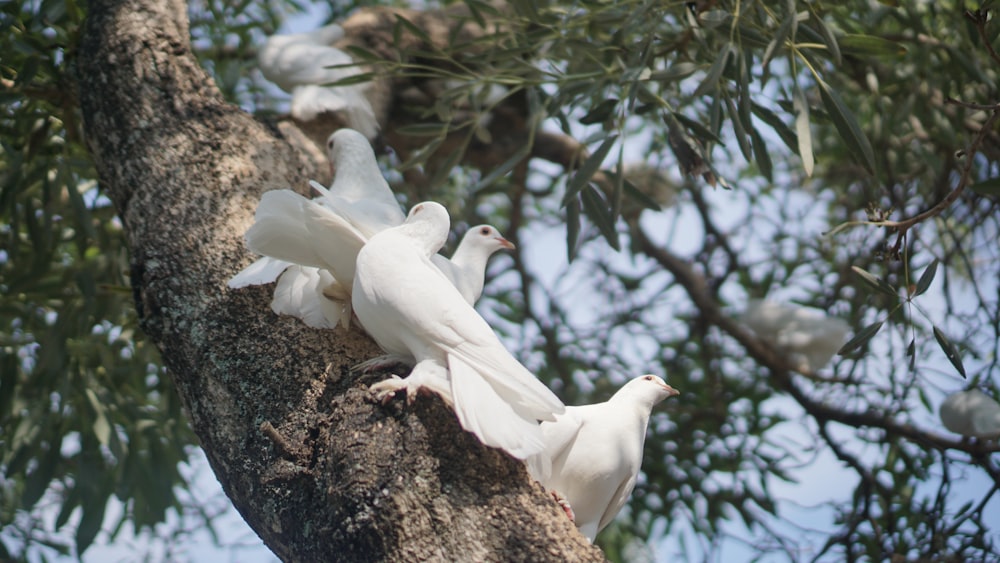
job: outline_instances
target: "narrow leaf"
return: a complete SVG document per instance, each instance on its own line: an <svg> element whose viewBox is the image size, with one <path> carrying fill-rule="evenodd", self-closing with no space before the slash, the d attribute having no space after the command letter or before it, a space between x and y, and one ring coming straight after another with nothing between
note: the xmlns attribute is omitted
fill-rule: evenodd
<svg viewBox="0 0 1000 563"><path fill-rule="evenodd" d="M854 34L846 34L840 38L839 43L840 49L843 53L862 57L867 56L899 56L904 55L907 51L906 47L901 43L875 36Z"/></svg>
<svg viewBox="0 0 1000 563"><path fill-rule="evenodd" d="M929 287L933 281L938 265L938 260L934 259L927 267L922 274L917 283L915 291L913 293L913 297L923 294Z"/></svg>
<svg viewBox="0 0 1000 563"><path fill-rule="evenodd" d="M693 97L698 97L715 90L718 82L727 65L731 52L730 44L726 44L720 52L712 66L710 68L705 78L699 85L693 93Z"/></svg>
<svg viewBox="0 0 1000 563"><path fill-rule="evenodd" d="M615 250L620 250L619 236L615 228L615 221L606 203L598 191L592 184L588 184L581 192L581 197L583 206L583 210L591 221L597 226L602 235Z"/></svg>
<svg viewBox="0 0 1000 563"><path fill-rule="evenodd" d="M580 203L578 198L575 197L566 203L567 244L567 257L569 262L573 261L576 255L577 246L580 230Z"/></svg>
<svg viewBox="0 0 1000 563"><path fill-rule="evenodd" d="M796 83L793 93L793 106L795 113L795 125L797 141L797 151L802 161L803 168L807 175L811 177L814 167L814 159L809 117L809 106L803 92Z"/></svg>
<svg viewBox="0 0 1000 563"><path fill-rule="evenodd" d="M585 115L578 120L582 124L589 124L600 123L608 119L617 106L619 100L616 98L611 98L603 101L591 110Z"/></svg>
<svg viewBox="0 0 1000 563"><path fill-rule="evenodd" d="M563 205L566 205L571 199L575 199L576 194L583 188L600 167L618 137L617 133L608 136L596 151L586 159L567 184L566 193L563 199Z"/></svg>
<svg viewBox="0 0 1000 563"><path fill-rule="evenodd" d="M531 150L530 144L526 144L519 149L506 161L493 170L479 181L473 190L474 193L479 191L488 187L501 177L505 175L526 158Z"/></svg>
<svg viewBox="0 0 1000 563"><path fill-rule="evenodd" d="M838 132L860 164L864 166L868 172L874 175L876 169L874 152L869 141L863 132L856 118L837 93L824 82L819 82L821 98Z"/></svg>
<svg viewBox="0 0 1000 563"><path fill-rule="evenodd" d="M789 149L798 153L799 149L797 136L774 112L767 108L758 104L754 103L752 107L753 114L772 128L778 135Z"/></svg>
<svg viewBox="0 0 1000 563"><path fill-rule="evenodd" d="M936 340L948 359L963 378L967 377L963 363L957 349L954 345L938 327L934 326L933 331Z"/></svg>
<svg viewBox="0 0 1000 563"><path fill-rule="evenodd" d="M657 211L661 211L661 207L658 202L653 199L641 190L626 178L623 178L623 191L630 199L638 203L646 209Z"/></svg>
<svg viewBox="0 0 1000 563"><path fill-rule="evenodd" d="M880 278L872 274L857 266L852 266L851 269L858 275L871 287L880 292L894 297L898 297L897 290Z"/></svg>
<svg viewBox="0 0 1000 563"><path fill-rule="evenodd" d="M783 46L786 40L794 37L797 24L797 16L794 0L790 0L786 2L786 12L784 20L766 49L760 65L766 68L779 47Z"/></svg>
<svg viewBox="0 0 1000 563"><path fill-rule="evenodd" d="M996 177L968 186L972 191L980 195L987 196L1000 196L1000 177Z"/></svg>
<svg viewBox="0 0 1000 563"><path fill-rule="evenodd" d="M838 355L845 355L860 347L866 343L877 334L883 324L883 321L878 321L864 328L846 343L838 351Z"/></svg>
<svg viewBox="0 0 1000 563"><path fill-rule="evenodd" d="M823 20L818 14L814 19L818 28L823 41L835 63L839 66L842 62L841 52L838 41L829 26L827 26Z"/></svg>
<svg viewBox="0 0 1000 563"><path fill-rule="evenodd" d="M915 363L916 359L915 352L915 339L911 339L910 343L908 344L906 353L909 358L909 362L908 364L911 371L915 369Z"/></svg>

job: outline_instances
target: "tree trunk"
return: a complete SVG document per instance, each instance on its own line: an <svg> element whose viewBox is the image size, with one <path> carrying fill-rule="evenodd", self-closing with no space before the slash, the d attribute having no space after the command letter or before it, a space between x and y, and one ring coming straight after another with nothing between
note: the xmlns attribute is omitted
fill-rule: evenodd
<svg viewBox="0 0 1000 563"><path fill-rule="evenodd" d="M268 306L272 286L227 290L225 281L251 261L242 241L261 192L290 186L305 192L307 179L317 171L281 135L225 101L191 52L185 5L179 1L92 1L78 52L79 91L86 133L103 189L119 209L132 257L132 280L141 327L158 346L217 477L241 514L277 555L286 561L447 560L602 560L599 550L590 546L518 461L486 446L460 428L453 413L438 398L420 397L411 407L397 400L384 407L371 401L365 387L384 376L353 376L348 367L379 353L375 344L356 330L314 330L295 319L275 316Z"/></svg>

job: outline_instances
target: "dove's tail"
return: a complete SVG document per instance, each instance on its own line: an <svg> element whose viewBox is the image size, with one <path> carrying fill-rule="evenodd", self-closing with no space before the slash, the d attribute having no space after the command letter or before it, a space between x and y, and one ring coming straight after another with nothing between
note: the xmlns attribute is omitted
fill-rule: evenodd
<svg viewBox="0 0 1000 563"><path fill-rule="evenodd" d="M236 289L246 287L252 285L261 285L274 282L291 264L287 262L268 257L264 257L259 259L232 278L227 284L228 288Z"/></svg>
<svg viewBox="0 0 1000 563"><path fill-rule="evenodd" d="M263 194L255 215L255 221L246 234L247 245L250 250L259 254L295 264L322 268L323 263L313 250L310 240L310 235L304 220L304 206L308 203L307 199L289 189L267 191Z"/></svg>
<svg viewBox="0 0 1000 563"><path fill-rule="evenodd" d="M332 329L339 323L343 322L346 308L345 303L332 300L325 296L323 289L337 282L329 273L316 268L293 265L289 267L281 277L275 289L271 307L275 313L295 316L311 327Z"/></svg>
<svg viewBox="0 0 1000 563"><path fill-rule="evenodd" d="M290 110L293 117L301 121L311 121L324 112L341 113L344 118L346 126L361 133L370 141L377 136L379 127L372 107L365 95L366 87L363 83L341 86L327 86L310 84L297 87L293 92ZM357 73L344 73L343 78L347 78Z"/></svg>
<svg viewBox="0 0 1000 563"><path fill-rule="evenodd" d="M541 452L544 446L538 424L534 419L528 419L518 414L512 406L506 401L470 366L454 355L450 355L448 360L454 409L463 427L477 436L485 445L500 448L517 458L524 459Z"/></svg>

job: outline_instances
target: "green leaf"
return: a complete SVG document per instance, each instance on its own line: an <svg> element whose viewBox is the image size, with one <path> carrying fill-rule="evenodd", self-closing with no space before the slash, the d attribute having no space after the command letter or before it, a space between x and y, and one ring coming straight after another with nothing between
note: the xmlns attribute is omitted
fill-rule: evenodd
<svg viewBox="0 0 1000 563"><path fill-rule="evenodd" d="M372 72L365 72L342 78L330 83L323 84L323 86L334 87L345 86L370 82L376 77L376 74ZM341 67L346 65L337 65Z"/></svg>
<svg viewBox="0 0 1000 563"><path fill-rule="evenodd" d="M563 205L567 205L569 201L574 199L577 194L587 183L600 167L603 161L618 138L618 134L611 134L605 138L603 142L596 151L587 158L567 184L566 193L563 199Z"/></svg>
<svg viewBox="0 0 1000 563"><path fill-rule="evenodd" d="M927 267L922 274L918 281L915 289L913 293L913 297L923 294L930 286L935 276L938 264L938 260L934 259Z"/></svg>
<svg viewBox="0 0 1000 563"><path fill-rule="evenodd" d="M568 261L572 262L576 256L577 246L580 230L581 223L580 218L580 203L578 198L574 197L572 200L566 203L567 247L567 253Z"/></svg>
<svg viewBox="0 0 1000 563"><path fill-rule="evenodd" d="M778 135L789 149L798 153L799 149L797 136L774 112L767 108L758 104L754 103L752 107L753 114L773 129Z"/></svg>
<svg viewBox="0 0 1000 563"><path fill-rule="evenodd" d="M948 359L963 378L967 377L963 363L957 349L954 345L938 327L934 326L933 331L936 340Z"/></svg>
<svg viewBox="0 0 1000 563"><path fill-rule="evenodd" d="M858 162L864 166L869 173L875 174L876 166L874 152L870 143L853 114L847 107L837 92L832 89L825 82L819 81L820 92L823 103L840 135Z"/></svg>
<svg viewBox="0 0 1000 563"><path fill-rule="evenodd" d="M643 208L655 211L661 211L662 209L659 203L642 191L626 178L623 178L623 188L624 194L634 201L640 204Z"/></svg>
<svg viewBox="0 0 1000 563"><path fill-rule="evenodd" d="M864 328L840 348L837 353L840 355L845 355L862 346L878 333L883 324L883 321L878 321Z"/></svg>
<svg viewBox="0 0 1000 563"><path fill-rule="evenodd" d="M820 15L814 14L813 22L815 21L821 37L835 64L840 65L842 62L842 56L838 41L829 26L827 26Z"/></svg>
<svg viewBox="0 0 1000 563"><path fill-rule="evenodd" d="M78 555L82 555L92 543L96 536L100 531L104 516L107 500L106 498L92 500L82 504L82 517L76 531L76 549Z"/></svg>
<svg viewBox="0 0 1000 563"><path fill-rule="evenodd" d="M906 353L909 358L909 369L912 371L915 367L916 356L915 355L915 339L911 339L907 347ZM927 405L929 410L931 408Z"/></svg>
<svg viewBox="0 0 1000 563"><path fill-rule="evenodd" d="M783 46L786 40L794 37L798 19L794 0L786 0L786 11L784 20L778 29L774 37L768 45L762 58L761 67L767 67L772 57L777 51L778 47Z"/></svg>
<svg viewBox="0 0 1000 563"><path fill-rule="evenodd" d="M695 64L690 62L681 62L672 65L665 69L654 71L648 77L650 81L672 82L681 80L695 73L699 67Z"/></svg>
<svg viewBox="0 0 1000 563"><path fill-rule="evenodd" d="M795 126L797 142L796 150L800 156L806 175L811 177L815 164L813 152L809 116L809 106L804 94L796 82L793 93L793 106L795 113Z"/></svg>
<svg viewBox="0 0 1000 563"><path fill-rule="evenodd" d="M705 78L699 85L693 93L693 97L699 97L715 90L718 82L727 65L730 56L732 52L731 46L727 43L721 51L710 68Z"/></svg>
<svg viewBox="0 0 1000 563"><path fill-rule="evenodd" d="M592 184L588 184L581 192L581 198L583 206L583 210L591 221L597 226L602 235L615 250L620 250L619 236L615 227L615 220L599 192Z"/></svg>
<svg viewBox="0 0 1000 563"><path fill-rule="evenodd" d="M433 42L425 30L409 21L409 20L397 13L394 14L397 25L401 25L416 36L420 41L429 46L433 45Z"/></svg>
<svg viewBox="0 0 1000 563"><path fill-rule="evenodd" d="M504 162L480 180L480 182L471 190L475 193L488 187L509 172L527 157L531 153L531 148L530 144L525 144L514 153L508 160Z"/></svg>
<svg viewBox="0 0 1000 563"><path fill-rule="evenodd" d="M418 136L433 137L442 136L446 134L448 130L448 124L442 123L418 123L403 126L396 129L396 133L411 136Z"/></svg>
<svg viewBox="0 0 1000 563"><path fill-rule="evenodd" d="M869 35L851 34L846 34L839 39L839 45L840 49L844 54L853 55L861 57L870 56L900 56L906 54L907 50L905 46L901 43L879 37Z"/></svg>
<svg viewBox="0 0 1000 563"><path fill-rule="evenodd" d="M993 196L995 197L1000 196L1000 177L995 177L969 186L969 189L980 195L987 196Z"/></svg>
<svg viewBox="0 0 1000 563"><path fill-rule="evenodd" d="M857 266L852 266L851 269L858 275L871 287L880 292L894 297L898 297L897 290L880 278L872 274Z"/></svg>
<svg viewBox="0 0 1000 563"><path fill-rule="evenodd" d="M769 182L773 180L773 168L769 153L767 149L767 144L761 136L756 128L751 128L749 132L751 137L754 156L761 173Z"/></svg>
<svg viewBox="0 0 1000 563"><path fill-rule="evenodd" d="M578 120L582 124L591 124L603 122L609 118L616 108L619 102L618 98L611 98L605 100L600 103L585 115Z"/></svg>

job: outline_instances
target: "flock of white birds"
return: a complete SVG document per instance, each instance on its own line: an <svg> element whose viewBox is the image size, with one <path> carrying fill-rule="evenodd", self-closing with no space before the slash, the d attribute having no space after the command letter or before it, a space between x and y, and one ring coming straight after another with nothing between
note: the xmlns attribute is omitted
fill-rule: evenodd
<svg viewBox="0 0 1000 563"><path fill-rule="evenodd" d="M364 369L399 364L413 366L406 378L394 375L370 388L376 401L387 402L401 391L411 402L420 388L439 394L454 411L462 426L487 446L499 448L526 463L529 474L551 491L591 542L625 504L637 481L650 412L656 404L679 393L655 375L643 375L629 381L605 403L568 407L512 355L473 306L482 294L487 261L496 251L514 248L493 225L469 228L450 259L438 254L448 238L451 220L444 206L430 200L414 205L405 217L377 162L371 143L379 129L363 85L333 86L329 83L358 73L349 55L331 45L344 36L336 24L308 33L272 36L258 54L264 76L292 95L291 114L305 122L325 112L339 112L351 127L332 132L326 145L335 180L329 187L310 181L316 195L310 199L288 189L268 191L262 197L245 240L249 249L262 257L229 280L231 289L276 282L271 307L275 313L296 316L309 326L322 329L357 326L371 336L387 354L364 363ZM798 370L814 372L826 365L845 340L848 324L813 309L765 301L750 303L741 320L759 336L787 354ZM969 436L992 437L1000 436L1000 405L976 389L955 394L942 404L940 415L947 429Z"/></svg>

